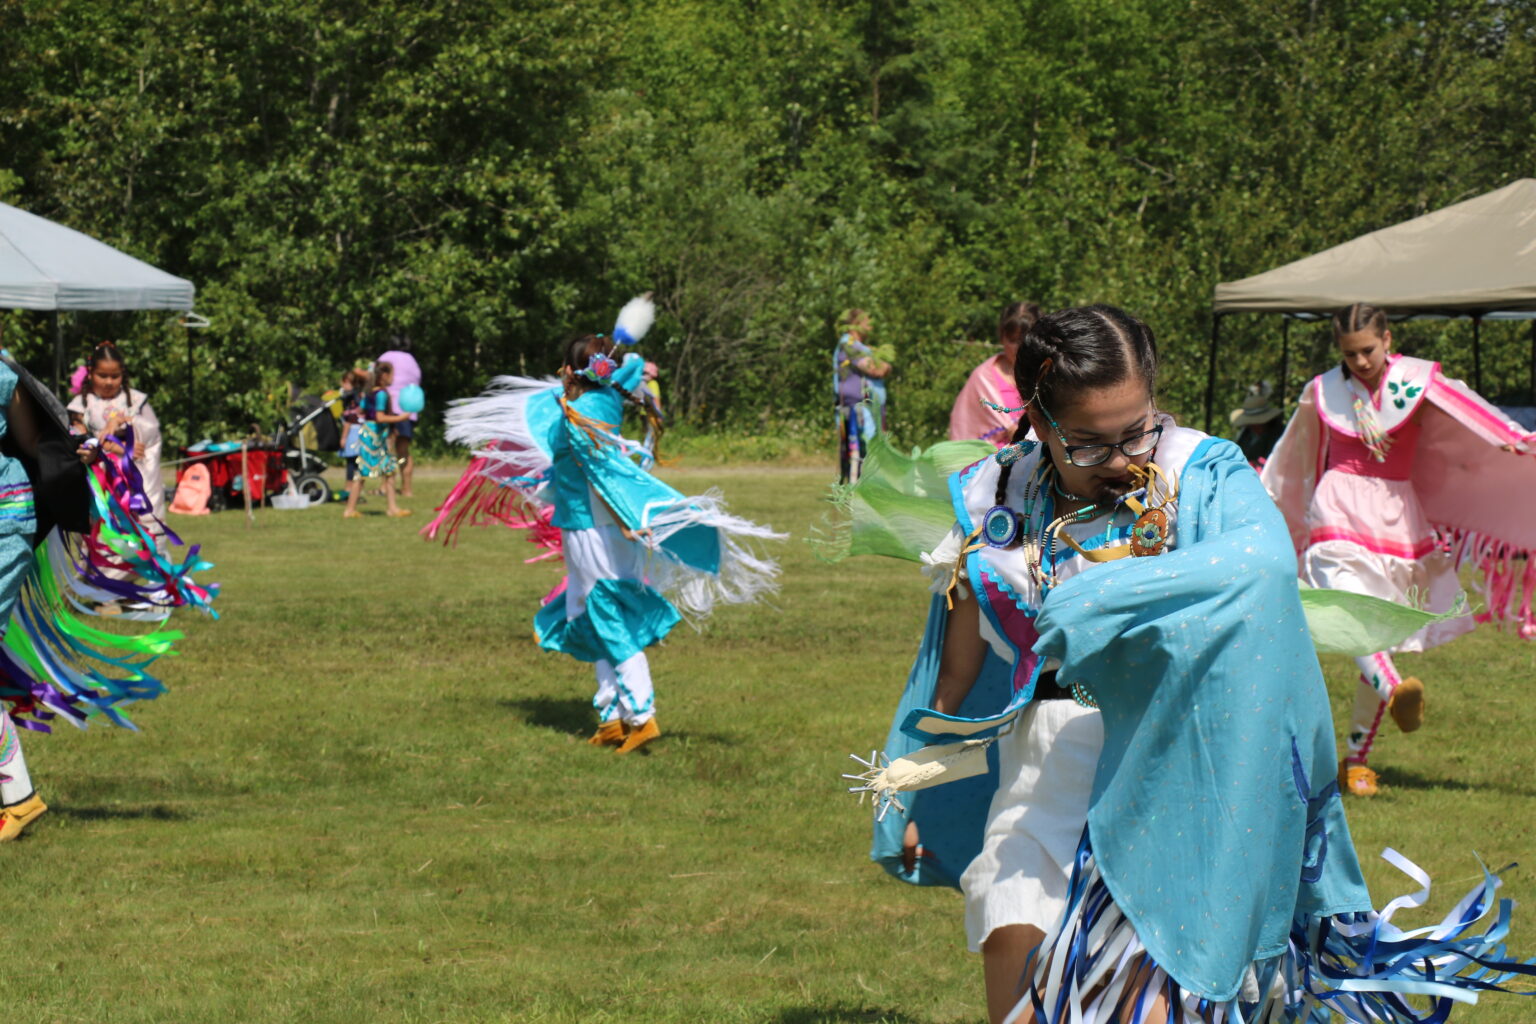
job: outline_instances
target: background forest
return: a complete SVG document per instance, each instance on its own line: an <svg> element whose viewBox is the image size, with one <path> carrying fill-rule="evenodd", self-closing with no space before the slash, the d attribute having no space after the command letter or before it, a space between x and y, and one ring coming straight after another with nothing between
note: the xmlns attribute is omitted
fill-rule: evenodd
<svg viewBox="0 0 1536 1024"><path fill-rule="evenodd" d="M65 319L71 365L101 336L128 341L136 384L151 393L174 439L191 413L203 435L274 423L289 390L329 385L342 367L410 337L436 408L500 372L549 372L557 341L576 330L605 330L626 296L654 288L662 314L645 351L660 363L671 408L698 428L811 434L829 425L827 379L835 313L852 304L872 310L878 339L896 347L892 426L906 441L932 440L1006 301L1115 301L1149 320L1165 347L1164 405L1199 420L1213 287L1536 172L1536 3L1529 0L863 0L651 0L645 4L516 0L340 3L311 0L0 0L0 199L82 230L194 282L211 328L190 338L198 408L188 410L187 333L164 314L80 315ZM1232 317L1217 406L1233 405L1242 385L1278 367L1276 319ZM1524 401L1530 348L1525 326L1485 326L1485 391ZM1466 324L1413 324L1403 346L1467 375ZM50 328L38 314L0 313L6 345L46 366ZM1289 390L1327 357L1306 331Z"/></svg>

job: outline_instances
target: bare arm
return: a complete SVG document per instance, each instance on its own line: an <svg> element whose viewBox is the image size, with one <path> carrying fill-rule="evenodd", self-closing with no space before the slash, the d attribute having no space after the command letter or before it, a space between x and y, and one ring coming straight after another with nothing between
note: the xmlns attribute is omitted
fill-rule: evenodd
<svg viewBox="0 0 1536 1024"><path fill-rule="evenodd" d="M24 387L18 385L13 394L7 410L7 419L9 431L21 452L30 458L35 457L40 434L38 411Z"/></svg>
<svg viewBox="0 0 1536 1024"><path fill-rule="evenodd" d="M866 356L854 360L853 366L864 376L876 379L882 379L890 373L892 366L888 363L870 356Z"/></svg>
<svg viewBox="0 0 1536 1024"><path fill-rule="evenodd" d="M970 692L981 670L986 654L986 645L980 634L979 622L980 610L974 594L968 593L962 597L957 594L953 605L948 614L933 709L946 714L955 714Z"/></svg>

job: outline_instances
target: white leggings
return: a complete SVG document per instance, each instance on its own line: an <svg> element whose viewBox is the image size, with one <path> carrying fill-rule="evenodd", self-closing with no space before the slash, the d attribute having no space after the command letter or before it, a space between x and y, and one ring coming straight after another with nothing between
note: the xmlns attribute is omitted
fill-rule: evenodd
<svg viewBox="0 0 1536 1024"><path fill-rule="evenodd" d="M641 725L654 716L654 692L647 659L644 652L639 652L616 666L604 659L595 663L598 689L593 701L601 722L606 723L617 717L632 727Z"/></svg>
<svg viewBox="0 0 1536 1024"><path fill-rule="evenodd" d="M31 797L34 791L19 740L19 732L5 711L0 710L0 806L8 807L22 802Z"/></svg>
<svg viewBox="0 0 1536 1024"><path fill-rule="evenodd" d="M596 582L605 579L624 579L639 580L644 578L644 551L639 545L625 541L618 526L603 525L589 529L565 530L562 537L567 570L567 587L564 596L567 619L575 619L585 613L587 597ZM592 701L602 723L618 717L631 726L639 726L654 716L654 691L647 658L642 650L616 665L605 659L595 662L598 689Z"/></svg>
<svg viewBox="0 0 1536 1024"><path fill-rule="evenodd" d="M1373 745L1384 713L1393 693L1402 680L1389 654L1380 652L1354 658L1360 673L1347 742L1347 759L1361 763L1366 761Z"/></svg>

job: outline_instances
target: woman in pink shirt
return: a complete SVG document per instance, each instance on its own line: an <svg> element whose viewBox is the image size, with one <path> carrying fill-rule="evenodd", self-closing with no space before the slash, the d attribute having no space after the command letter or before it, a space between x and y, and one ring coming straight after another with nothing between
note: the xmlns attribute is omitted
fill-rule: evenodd
<svg viewBox="0 0 1536 1024"><path fill-rule="evenodd" d="M951 412L949 432L949 440L983 439L1001 448L1010 442L1023 402L1014 382L1014 363L1021 340L1042 314L1040 307L1033 302L1017 302L1006 307L999 316L998 335L1001 352L989 358L974 369L956 399Z"/></svg>

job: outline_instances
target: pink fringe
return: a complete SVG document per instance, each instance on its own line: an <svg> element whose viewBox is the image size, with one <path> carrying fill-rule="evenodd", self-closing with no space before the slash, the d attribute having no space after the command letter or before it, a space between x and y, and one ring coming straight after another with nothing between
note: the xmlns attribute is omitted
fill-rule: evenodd
<svg viewBox="0 0 1536 1024"><path fill-rule="evenodd" d="M1533 600L1536 596L1536 552L1486 535L1478 531L1456 528L1436 527L1436 539L1451 554L1458 570L1467 565L1474 565L1483 575L1482 595L1487 608L1475 616L1478 622L1493 622L1514 627L1522 639L1536 639L1536 615L1533 611Z"/></svg>
<svg viewBox="0 0 1536 1024"><path fill-rule="evenodd" d="M496 478L508 475L508 468L477 456L469 464L442 504L434 510L438 513L419 533L428 539L435 541L442 532L445 545L456 545L459 530L465 525L480 526L498 523L514 530L527 531L526 539L544 551L523 560L527 564L563 557L562 532L552 522L554 510L552 506L537 507L516 487L501 482ZM540 604L548 604L565 593L567 580L564 576L542 599Z"/></svg>

